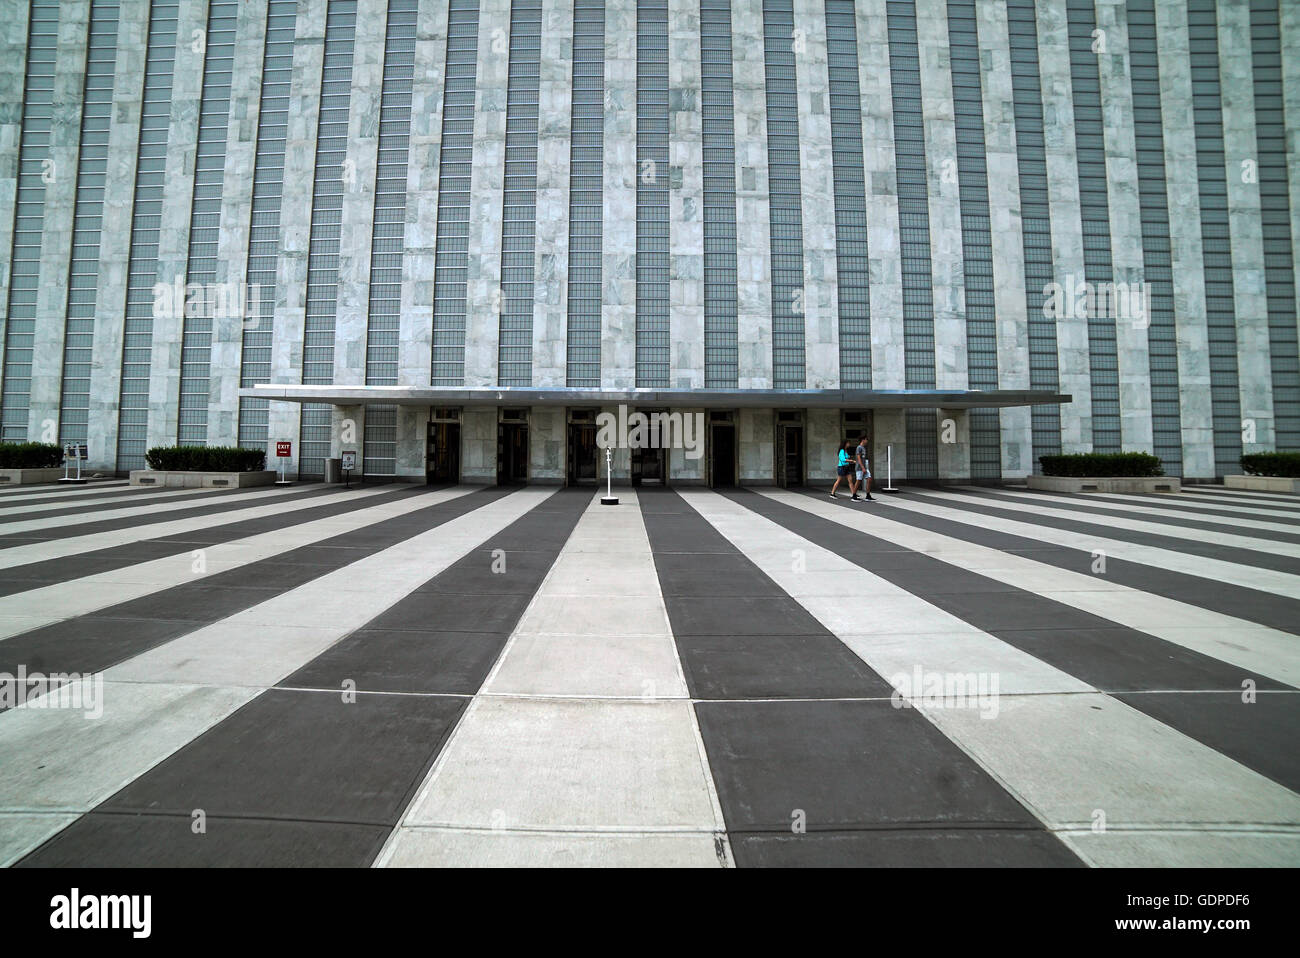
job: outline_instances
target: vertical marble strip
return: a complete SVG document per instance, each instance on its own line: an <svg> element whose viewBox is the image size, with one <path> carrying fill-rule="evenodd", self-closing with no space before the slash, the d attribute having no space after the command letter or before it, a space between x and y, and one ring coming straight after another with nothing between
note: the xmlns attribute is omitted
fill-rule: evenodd
<svg viewBox="0 0 1300 958"><path fill-rule="evenodd" d="M902 311L902 276L892 92L885 0L861 0L856 5L856 19L868 227L868 247L870 259L872 385L877 389L904 389L904 341Z"/></svg>
<svg viewBox="0 0 1300 958"><path fill-rule="evenodd" d="M499 328L501 297L501 216L504 187L505 134L509 64L510 0L482 0L480 11L473 164L471 186L466 287L466 319L463 384L467 387L489 387L497 385Z"/></svg>
<svg viewBox="0 0 1300 958"><path fill-rule="evenodd" d="M414 61L405 216L398 380L401 386L428 387L431 377L433 313L432 309L438 210L438 184L440 169L445 58L447 41L448 5L444 0L420 0ZM422 435L418 463L403 455L404 446L399 438L399 474L414 466L424 475ZM399 422L405 418L405 407L399 410Z"/></svg>
<svg viewBox="0 0 1300 958"><path fill-rule="evenodd" d="M155 282L173 284L186 278L200 111L205 60L208 0L182 0L178 11L176 59L173 74L165 180ZM149 382L147 447L176 444L180 396L182 343L184 316L182 310L155 311L150 342L151 352Z"/></svg>
<svg viewBox="0 0 1300 958"><path fill-rule="evenodd" d="M216 272L216 281L233 289L245 279L249 251L253 181L255 166L261 98L261 87L268 17L268 0L244 0L238 12L226 142L226 155ZM241 367L242 323L231 318L213 322L210 359L207 440L210 446L233 446L238 444L238 393ZM253 323L255 318L245 316L242 322Z"/></svg>
<svg viewBox="0 0 1300 958"><path fill-rule="evenodd" d="M766 118L766 89L761 0L732 0L733 91L736 163L737 297L738 389L768 389L772 388L771 283L770 223Z"/></svg>
<svg viewBox="0 0 1300 958"><path fill-rule="evenodd" d="M300 0L296 25L286 137L280 220L281 247L276 276L277 290L271 354L271 384L298 384L302 376L308 262L315 177L316 148L324 54L327 0ZM268 451L279 440L291 440L293 456L284 465L289 476L297 474L301 451L299 442L301 411L298 403L270 402L268 414Z"/></svg>
<svg viewBox="0 0 1300 958"><path fill-rule="evenodd" d="M1085 282L1081 210L1075 136L1068 28L1065 0L1039 0L1036 6L1040 71L1044 112L1044 137L1048 178L1053 255L1056 266L1055 281L1067 296L1073 296L1075 285ZM1072 402L1061 407L1061 447L1063 453L1089 452L1092 445L1091 382L1088 326L1086 316L1062 316L1057 323L1060 392L1072 395Z"/></svg>
<svg viewBox="0 0 1300 958"><path fill-rule="evenodd" d="M26 0L1 0L0 5L0 360L4 354L12 260L12 250L17 200L18 166L26 73L30 7ZM0 394L3 387L4 363L0 361Z"/></svg>
<svg viewBox="0 0 1300 958"><path fill-rule="evenodd" d="M800 179L802 190L802 209L805 329L804 342L806 389L837 388L840 384L839 327L833 158L825 10L822 0L795 0L793 7L796 36L806 45L802 53L796 48L795 62L799 117Z"/></svg>
<svg viewBox="0 0 1300 958"><path fill-rule="evenodd" d="M671 365L669 382L673 388L696 389L704 387L704 236L700 17L698 0L669 0L668 23L669 61L669 153L670 171L669 216Z"/></svg>
<svg viewBox="0 0 1300 958"><path fill-rule="evenodd" d="M56 442L60 406L67 300L88 47L90 0L61 0L48 155L52 171L44 190L41 251L30 376L27 440Z"/></svg>
<svg viewBox="0 0 1300 958"><path fill-rule="evenodd" d="M1216 4L1223 129L1235 317L1240 404L1243 423L1243 453L1271 451L1274 445L1271 345L1269 329L1260 202L1249 5L1221 0ZM1247 442L1246 422L1254 425L1254 443Z"/></svg>
<svg viewBox="0 0 1300 958"><path fill-rule="evenodd" d="M1113 282L1118 290L1142 290L1144 283L1142 229L1138 190L1136 146L1125 0L1095 0L1096 24L1105 39L1105 48L1098 48L1098 65L1104 133ZM1120 399L1120 425L1123 450L1153 452L1153 431L1148 340L1149 316L1144 309L1139 313L1120 303L1115 312Z"/></svg>
<svg viewBox="0 0 1300 958"><path fill-rule="evenodd" d="M605 112L604 137L602 285L605 317L601 351L601 383L605 388L622 389L636 386L636 124L637 24L635 0L609 0L606 6L605 47Z"/></svg>
<svg viewBox="0 0 1300 958"><path fill-rule="evenodd" d="M567 376L567 348L568 276L573 54L573 0L554 0L543 5L541 41L536 194L533 339L532 384L539 388L565 387Z"/></svg>
<svg viewBox="0 0 1300 958"><path fill-rule="evenodd" d="M360 386L366 384L366 351L375 191L387 21L387 0L358 0L348 121L348 141L344 161L340 240L338 255L338 282L333 359L333 383L342 386Z"/></svg>
<svg viewBox="0 0 1300 958"><path fill-rule="evenodd" d="M352 386L365 385L375 197L388 6L387 0L359 0L355 24L347 142L342 175L343 193L341 210L333 357L333 384ZM332 407L330 456L337 459L345 448L357 452L359 473L364 474L365 406Z"/></svg>
<svg viewBox="0 0 1300 958"><path fill-rule="evenodd" d="M916 0L916 14L927 171L935 351L935 384L938 389L968 389L968 351L966 338L964 266L959 177L946 0Z"/></svg>
<svg viewBox="0 0 1300 958"><path fill-rule="evenodd" d="M149 22L149 0L123 0L120 8L114 86L115 107L111 121L100 240L97 301L88 420L88 464L91 469L110 470L114 467L118 440L120 390L128 271Z"/></svg>
<svg viewBox="0 0 1300 958"><path fill-rule="evenodd" d="M1187 13L1184 0L1156 0L1158 57L1160 65L1162 121L1169 215L1178 365L1184 479L1213 479L1215 463L1202 239L1195 133L1189 117L1192 93Z"/></svg>
<svg viewBox="0 0 1300 958"><path fill-rule="evenodd" d="M1300 57L1295 53L1300 47L1300 4L1279 0L1281 67L1285 121L1286 147L1290 202L1292 253L1297 289L1297 302L1300 303ZM1300 335L1300 312L1297 313L1297 328Z"/></svg>
<svg viewBox="0 0 1300 958"><path fill-rule="evenodd" d="M991 236L997 347L998 385L1006 389L1030 389L1027 302L1023 293L1026 281L1018 161L1007 13L1001 0L978 0L976 7ZM1031 407L1010 407L1000 411L1002 476L1016 479L1031 474L1033 467Z"/></svg>
<svg viewBox="0 0 1300 958"><path fill-rule="evenodd" d="M916 14L927 175L933 309L935 387L942 389L967 389L969 385L969 361L965 312L965 273L955 121L946 0L916 0ZM970 477L969 416L939 409L938 477L964 479Z"/></svg>

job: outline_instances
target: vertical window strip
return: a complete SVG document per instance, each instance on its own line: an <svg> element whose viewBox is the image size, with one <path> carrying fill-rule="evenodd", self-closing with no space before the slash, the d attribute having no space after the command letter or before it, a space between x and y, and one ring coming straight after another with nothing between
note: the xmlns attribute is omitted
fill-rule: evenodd
<svg viewBox="0 0 1300 958"><path fill-rule="evenodd" d="M734 111L732 68L732 29L730 0L701 0L701 86L704 256L704 347L706 388L736 388L738 383L738 313Z"/></svg>
<svg viewBox="0 0 1300 958"><path fill-rule="evenodd" d="M45 187L53 108L53 95L60 3L56 0L33 0L30 10L28 43L11 262L11 275L5 339L3 391L0 395L0 440L27 440L36 305L39 286Z"/></svg>
<svg viewBox="0 0 1300 958"><path fill-rule="evenodd" d="M532 380L532 331L533 323L541 15L541 0L512 0L511 15L502 225L501 284L498 354L498 385L530 387Z"/></svg>
<svg viewBox="0 0 1300 958"><path fill-rule="evenodd" d="M909 0L887 0L887 13L898 186L904 332L905 386L910 389L935 389L933 312L927 179L918 47L914 4ZM906 417L907 477L924 480L938 477L936 416L933 409L908 410Z"/></svg>
<svg viewBox="0 0 1300 958"><path fill-rule="evenodd" d="M116 49L120 3L115 0L95 0L91 12L76 191L73 238L69 273L61 403L59 425L61 442L88 442L89 405L100 242L114 87Z"/></svg>
<svg viewBox="0 0 1300 958"><path fill-rule="evenodd" d="M566 380L568 387L599 387L601 339L604 85L604 51L605 17L603 0L575 0L573 27L573 68L569 212L568 306Z"/></svg>
<svg viewBox="0 0 1300 958"><path fill-rule="evenodd" d="M269 0L252 195L248 261L245 275L249 308L242 333L240 386L244 388L270 381L273 319L275 309L285 148L298 0ZM249 448L266 449L268 439L268 401L264 399L240 398L238 444Z"/></svg>
<svg viewBox="0 0 1300 958"><path fill-rule="evenodd" d="M670 270L669 237L670 224L669 177L668 42L668 0L637 0L637 200L636 301L636 386L641 387L668 387L670 380Z"/></svg>
<svg viewBox="0 0 1300 958"><path fill-rule="evenodd" d="M1279 6L1276 0L1253 0L1250 6L1254 96L1267 306L1272 378L1276 450L1300 450L1300 362L1297 355L1296 306L1286 142L1286 122L1282 92Z"/></svg>
<svg viewBox="0 0 1300 958"><path fill-rule="evenodd" d="M1202 240L1216 476L1238 471L1242 445L1234 296L1222 114L1215 0L1188 0L1189 41L1192 85L1192 108L1196 145Z"/></svg>
<svg viewBox="0 0 1300 958"><path fill-rule="evenodd" d="M1109 289L1113 281L1103 117L1101 105L1098 54L1092 51L1095 14L1093 0L1067 0L1071 75L1082 226L1085 280L1093 290ZM1094 452L1117 452L1121 450L1119 387L1115 316L1093 315L1092 310L1087 317L1092 400L1092 444Z"/></svg>
<svg viewBox="0 0 1300 958"><path fill-rule="evenodd" d="M397 385L401 294L414 58L419 0L389 0L381 98L372 238L366 354L366 383L370 385ZM363 466L366 476L392 476L396 474L396 406L369 405L365 411Z"/></svg>
<svg viewBox="0 0 1300 958"><path fill-rule="evenodd" d="M798 113L792 6L791 0L763 0L768 157L771 264L773 388L802 388L806 386L804 312L803 248Z"/></svg>
<svg viewBox="0 0 1300 958"><path fill-rule="evenodd" d="M135 189L133 199L133 216L127 285L119 409L119 427L116 469L121 472L145 468L154 298L153 287L157 279L157 260L169 135L171 97L176 53L178 2L156 2L151 5Z"/></svg>
<svg viewBox="0 0 1300 958"><path fill-rule="evenodd" d="M840 384L847 388L871 388L869 269L861 108L854 0L825 0L836 228L839 322Z"/></svg>
<svg viewBox="0 0 1300 958"><path fill-rule="evenodd" d="M963 251L969 387L974 390L994 390L998 388L996 320L982 92L975 0L948 0L948 17ZM968 414L971 478L1001 478L1000 418L997 409L975 409Z"/></svg>
<svg viewBox="0 0 1300 958"><path fill-rule="evenodd" d="M467 261L479 18L478 0L450 0L446 55L440 160L433 313L433 333L431 383L434 387L464 385Z"/></svg>
<svg viewBox="0 0 1300 958"><path fill-rule="evenodd" d="M1161 458L1167 475L1182 476L1181 420L1168 201L1164 156L1163 127L1154 0L1130 0L1127 11L1139 200L1143 247L1144 283L1150 296L1148 338L1154 453Z"/></svg>
<svg viewBox="0 0 1300 958"><path fill-rule="evenodd" d="M239 322L230 315L230 307L243 302L241 290L225 290L217 297L206 292L215 292L228 123L239 0L211 0L208 13L205 66L199 122L186 280L205 289L203 313L190 317L188 309L183 324L178 443L199 446L207 442L207 422L212 331L215 322ZM213 309L214 299L220 308Z"/></svg>
<svg viewBox="0 0 1300 958"><path fill-rule="evenodd" d="M1058 391L1059 371L1055 320L1043 313L1047 290L1054 278L1041 89L1034 0L1007 0L1010 54L1025 271L1025 288L1031 389ZM1032 406L1032 443L1035 472L1041 472L1040 456L1060 454L1060 408L1055 404Z"/></svg>
<svg viewBox="0 0 1300 958"><path fill-rule="evenodd" d="M310 235L308 252L302 375L303 385L328 385L333 379L335 324L337 308L338 259L344 191L352 186L344 183L357 4L357 0L330 0L327 11ZM331 406L320 403L303 403L301 412L299 477L323 477L325 459L329 457L331 442Z"/></svg>

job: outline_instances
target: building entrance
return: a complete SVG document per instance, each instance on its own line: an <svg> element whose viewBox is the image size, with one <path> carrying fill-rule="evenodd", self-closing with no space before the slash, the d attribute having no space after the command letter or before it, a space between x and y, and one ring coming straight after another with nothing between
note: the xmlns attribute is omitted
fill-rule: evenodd
<svg viewBox="0 0 1300 958"><path fill-rule="evenodd" d="M594 423L578 422L570 422L568 426L567 449L567 481L569 485L594 485L599 481L598 460L599 450L596 443L596 427Z"/></svg>
<svg viewBox="0 0 1300 958"><path fill-rule="evenodd" d="M717 488L734 487L737 483L736 456L736 432L734 423L727 421L715 421L710 423L709 462L709 482L711 487Z"/></svg>
<svg viewBox="0 0 1300 958"><path fill-rule="evenodd" d="M803 485L804 473L804 429L801 422L783 422L778 419L775 438L775 477L777 485L784 488Z"/></svg>
<svg viewBox="0 0 1300 958"><path fill-rule="evenodd" d="M458 483L460 479L460 424L456 422L429 422L428 427L426 454L426 480L429 484Z"/></svg>

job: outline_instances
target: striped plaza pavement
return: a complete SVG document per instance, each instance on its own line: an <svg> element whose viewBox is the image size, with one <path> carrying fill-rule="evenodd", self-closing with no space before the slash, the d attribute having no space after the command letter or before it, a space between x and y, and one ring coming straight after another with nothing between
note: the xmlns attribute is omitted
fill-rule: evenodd
<svg viewBox="0 0 1300 958"><path fill-rule="evenodd" d="M796 865L1297 866L1300 849L1300 501L1214 489L1159 496L1071 496L1005 488L913 488L869 502L829 501L823 489L623 489L614 508L586 489L311 485L252 491L163 491L109 484L0 494L0 865L480 866L609 865L710 867ZM54 691L12 679L37 673L89 678Z"/></svg>

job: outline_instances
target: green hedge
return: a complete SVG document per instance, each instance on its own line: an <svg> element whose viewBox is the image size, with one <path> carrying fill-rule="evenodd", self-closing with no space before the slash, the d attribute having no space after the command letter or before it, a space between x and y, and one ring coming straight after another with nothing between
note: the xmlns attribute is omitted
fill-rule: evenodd
<svg viewBox="0 0 1300 958"><path fill-rule="evenodd" d="M1249 475L1294 478L1300 478L1300 452L1273 452L1267 453L1243 454L1239 460L1244 471Z"/></svg>
<svg viewBox="0 0 1300 958"><path fill-rule="evenodd" d="M1165 475L1160 459L1152 454L1138 452L1090 453L1040 456L1044 476L1113 478L1120 477L1157 477Z"/></svg>
<svg viewBox="0 0 1300 958"><path fill-rule="evenodd" d="M62 464L62 447L49 443L27 442L17 443L0 443L0 469L32 469L56 467Z"/></svg>
<svg viewBox="0 0 1300 958"><path fill-rule="evenodd" d="M146 455L146 461L150 469L165 471L236 472L264 470L265 452L258 450L235 447L171 446L150 448Z"/></svg>

